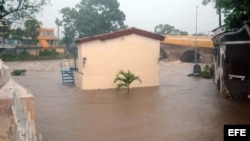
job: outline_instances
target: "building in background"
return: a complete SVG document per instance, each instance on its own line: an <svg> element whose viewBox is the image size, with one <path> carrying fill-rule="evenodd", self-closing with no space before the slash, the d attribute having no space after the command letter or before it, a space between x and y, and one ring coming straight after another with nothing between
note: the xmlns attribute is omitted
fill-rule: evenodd
<svg viewBox="0 0 250 141"><path fill-rule="evenodd" d="M39 45L37 46L40 46L44 48L60 47L59 46L59 41L60 39L54 35L54 29L52 28L40 28L39 31L40 32L38 37L39 41Z"/></svg>
<svg viewBox="0 0 250 141"><path fill-rule="evenodd" d="M38 43L37 44L31 41L31 38L23 37L23 39L20 44L20 42L10 40L12 44L15 44L17 53L18 52L21 52L25 50L26 51L31 55L35 56L39 55L40 50L41 51L46 51L44 50L50 51L54 51L59 53L62 54L64 53L65 49L63 46L59 45L59 41L60 39L55 36L54 33L54 29L52 28L45 28L43 27L39 29Z"/></svg>

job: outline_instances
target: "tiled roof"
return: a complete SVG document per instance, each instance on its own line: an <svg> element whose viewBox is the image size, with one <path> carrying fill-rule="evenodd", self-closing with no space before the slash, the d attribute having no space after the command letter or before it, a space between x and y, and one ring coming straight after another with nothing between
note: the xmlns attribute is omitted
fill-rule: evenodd
<svg viewBox="0 0 250 141"><path fill-rule="evenodd" d="M163 41L165 37L161 35L150 32L143 30L135 28L131 28L129 29L123 30L111 33L102 34L94 36L89 37L81 38L75 41L78 43L82 43L96 40L106 40L115 38L131 34L136 34L150 38L157 40L159 40Z"/></svg>

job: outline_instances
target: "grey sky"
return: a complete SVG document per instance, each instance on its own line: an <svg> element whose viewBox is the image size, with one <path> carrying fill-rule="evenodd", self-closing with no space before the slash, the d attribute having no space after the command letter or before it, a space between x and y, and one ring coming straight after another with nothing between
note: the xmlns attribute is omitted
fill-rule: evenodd
<svg viewBox="0 0 250 141"><path fill-rule="evenodd" d="M196 10L196 6L198 6L198 32L207 33L218 26L218 16L213 8L213 4L211 4L204 6L201 4L202 0L117 0L120 4L120 10L124 12L126 16L125 24L131 27L135 27L149 31L154 31L154 26L161 24L169 24L173 26L177 29L183 30L189 32L189 34L195 33L195 24ZM38 19L43 22L43 27L53 28L57 29L54 21L57 16L61 20L61 14L59 14L59 10L65 7L74 7L81 0L51 0L51 5L45 7L43 12L38 15Z"/></svg>

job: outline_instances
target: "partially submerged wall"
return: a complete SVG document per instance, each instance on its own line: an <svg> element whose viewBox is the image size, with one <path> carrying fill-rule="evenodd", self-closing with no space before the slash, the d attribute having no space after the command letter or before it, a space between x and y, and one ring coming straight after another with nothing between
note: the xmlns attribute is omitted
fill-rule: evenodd
<svg viewBox="0 0 250 141"><path fill-rule="evenodd" d="M127 71L129 70L133 73L141 78L142 83L138 82L137 81L131 84L131 87L139 87L158 86L160 85L159 74L159 66L158 62L160 51L160 42L157 40L134 34L124 36L112 39L101 41L103 40L97 40L78 45L78 59L79 57L78 63L79 73L75 77L81 77L81 82L82 88L86 90L91 89L100 89L115 88L116 86L113 81L117 74L121 70ZM85 63L83 63L83 57L86 57L87 59Z"/></svg>
<svg viewBox="0 0 250 141"><path fill-rule="evenodd" d="M3 80L0 86L0 136L0 140L3 141L9 141L18 139L20 139L16 136L24 133L19 131L20 128L18 124L19 124L20 120L17 120L17 116L20 116L22 112L22 114L29 115L30 119L30 121L34 122L35 118L35 114L34 99L33 95L27 90L11 79L6 69L6 68L0 59L0 73L2 77L0 78ZM14 93L18 96L19 101L20 105L12 103L15 101L13 97ZM18 110L17 114L19 115L15 114L14 110ZM27 109L25 111L21 110L23 109ZM26 108L20 108L21 106ZM31 130L26 130L29 131Z"/></svg>

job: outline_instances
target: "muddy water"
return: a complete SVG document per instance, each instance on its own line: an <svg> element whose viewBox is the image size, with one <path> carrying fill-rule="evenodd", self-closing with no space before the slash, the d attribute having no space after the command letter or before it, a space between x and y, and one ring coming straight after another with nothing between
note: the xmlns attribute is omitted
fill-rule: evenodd
<svg viewBox="0 0 250 141"><path fill-rule="evenodd" d="M139 88L132 89L128 95L125 90L117 93L115 90L104 90L82 91L70 85L63 86L61 83L60 73L58 67L60 61L44 61L42 62L13 62L7 63L12 69L25 66L28 71L26 76L16 77L13 78L30 90L35 96L37 129L43 136L44 141L140 141L164 141L168 140L179 141L194 141L198 140L207 141L219 141L223 140L223 124L250 124L250 104L237 102L231 100L225 99L217 92L216 87L212 81L198 78L186 77L192 70L192 64L176 62L160 62L161 87Z"/></svg>

